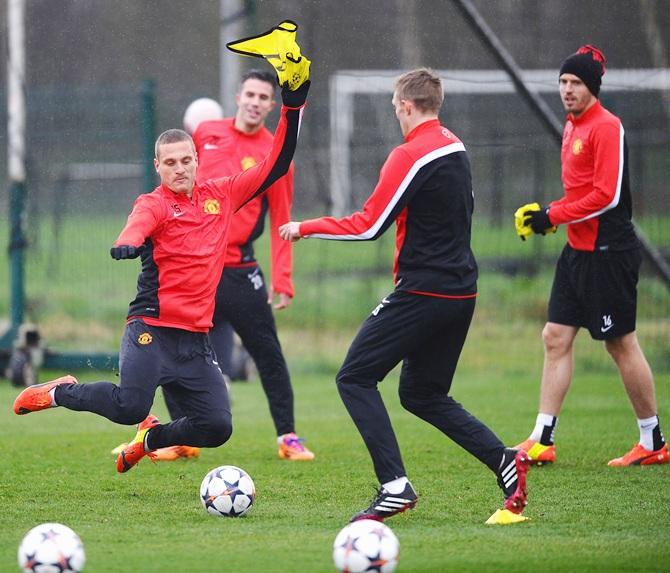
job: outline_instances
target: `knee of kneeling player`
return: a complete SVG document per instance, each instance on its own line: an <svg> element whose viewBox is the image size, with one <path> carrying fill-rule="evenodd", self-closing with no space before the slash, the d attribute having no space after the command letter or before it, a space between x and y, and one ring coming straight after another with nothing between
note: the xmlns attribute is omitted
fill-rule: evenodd
<svg viewBox="0 0 670 573"><path fill-rule="evenodd" d="M126 425L136 425L143 421L150 414L151 402L138 401L131 404L123 405L115 417L114 422Z"/></svg>
<svg viewBox="0 0 670 573"><path fill-rule="evenodd" d="M217 447L222 445L228 441L232 434L232 421L230 415L219 415L221 416L211 417L207 421L200 425L200 429L202 436L202 445L205 447Z"/></svg>

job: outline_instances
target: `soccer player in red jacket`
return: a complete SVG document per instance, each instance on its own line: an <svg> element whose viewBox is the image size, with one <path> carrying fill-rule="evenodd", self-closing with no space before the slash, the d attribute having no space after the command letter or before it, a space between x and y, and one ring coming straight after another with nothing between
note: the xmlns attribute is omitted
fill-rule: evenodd
<svg viewBox="0 0 670 573"><path fill-rule="evenodd" d="M213 323L209 336L223 374L232 378L233 329L237 334L254 361L267 399L277 435L278 455L283 459L298 461L313 460L314 456L295 432L293 393L289 374L278 337L271 305L276 298L275 310L284 309L290 305L294 292L292 277L292 243L279 239L278 227L289 221L293 194L293 165L287 174L278 180L261 196L256 197L235 213L231 220L223 272L217 289ZM208 180L234 174L247 169L262 161L271 148L273 136L265 126L266 117L275 107L275 78L270 72L252 69L242 76L236 99L237 109L235 117L205 119L195 126L192 134L199 161L197 181L202 183ZM268 293L263 273L255 257L253 243L263 232L267 213L270 220L271 256L271 285ZM158 459L168 460L197 455L191 448L175 447L157 452ZM165 397L172 419L180 418L180 408L171 398Z"/></svg>
<svg viewBox="0 0 670 573"><path fill-rule="evenodd" d="M636 415L640 433L639 443L624 455L608 462L609 467L668 463L669 455L657 414L653 376L636 336L637 285L641 258L641 247L631 221L632 205L628 168L628 155L623 126L618 118L603 107L598 98L606 63L602 51L587 44L564 61L559 71L559 91L567 116L563 137L561 155L564 196L539 210L528 210L526 219L535 233L544 235L550 227L566 224L568 241L558 261L548 307L548 320L542 333L545 350L538 417L530 437L518 446L527 450L533 462L540 464L555 462L554 435L561 407L572 380L574 340L580 327L586 327L593 339L604 341L606 349L614 360Z"/></svg>
<svg viewBox="0 0 670 573"><path fill-rule="evenodd" d="M380 486L376 496L367 508L353 516L352 520L367 518L382 520L414 506L418 497L407 477L394 431L376 385L401 361L399 392L401 404L412 413L433 425L482 462L497 476L507 510L520 515L526 504L527 455L523 451L505 447L495 434L449 395L452 380L474 311L477 288L477 265L470 247L471 223L474 202L469 162L465 147L455 134L439 123L438 114L444 97L440 79L429 69L417 69L398 78L392 100L405 142L392 151L381 170L377 185L361 211L340 219L329 217L285 224L279 231L284 239L295 241L303 237L336 240L376 240L394 221L396 225L396 247L394 269L395 291L383 298L364 322L352 344L336 379L338 391L369 451Z"/></svg>
<svg viewBox="0 0 670 573"><path fill-rule="evenodd" d="M117 471L124 473L156 449L179 444L202 447L216 447L226 442L232 433L231 415L226 387L207 334L212 325L216 289L221 275L233 213L264 192L288 171L295 150L301 117L309 86L308 80L293 91L282 87L283 104L272 147L267 157L255 166L232 176L196 182L198 159L192 139L185 131L173 129L162 133L156 141L154 162L161 184L152 192L138 197L126 225L109 252L115 260L141 257L142 267L137 283L137 296L130 304L125 331L121 345L119 383L103 382L80 384L69 375L47 383L26 388L15 400L14 412L21 415L60 405L72 410L94 412L120 424L139 424L136 436L117 458ZM180 406L184 416L162 425L149 412L158 386Z"/></svg>

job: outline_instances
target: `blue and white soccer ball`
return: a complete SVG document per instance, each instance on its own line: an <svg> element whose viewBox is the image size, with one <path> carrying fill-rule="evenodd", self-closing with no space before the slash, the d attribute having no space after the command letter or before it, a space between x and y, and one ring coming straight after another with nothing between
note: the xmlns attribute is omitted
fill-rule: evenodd
<svg viewBox="0 0 670 573"><path fill-rule="evenodd" d="M365 572L390 573L394 571L398 563L400 545L398 539L389 527L378 521L370 519L363 519L349 524L341 530L334 541L333 550L333 560L338 571L345 573L360 573Z"/></svg>
<svg viewBox="0 0 670 573"><path fill-rule="evenodd" d="M33 528L25 535L18 549L18 561L22 571L26 573L78 573L82 571L85 563L85 554L83 544L78 535L70 528L58 523L44 523Z"/></svg>
<svg viewBox="0 0 670 573"><path fill-rule="evenodd" d="M255 497L255 486L250 476L243 470L235 466L225 465L211 470L202 481L200 489L201 502L208 513L215 516L238 517L247 513L253 504Z"/></svg>

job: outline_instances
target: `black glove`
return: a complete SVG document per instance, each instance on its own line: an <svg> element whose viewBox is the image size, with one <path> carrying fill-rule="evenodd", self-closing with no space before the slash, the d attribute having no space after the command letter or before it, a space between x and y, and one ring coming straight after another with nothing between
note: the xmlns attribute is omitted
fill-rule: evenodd
<svg viewBox="0 0 670 573"><path fill-rule="evenodd" d="M115 246L110 249L110 254L112 258L116 260L127 259L133 259L137 258L141 254L145 247L141 245L137 247L130 245L121 245L119 246Z"/></svg>
<svg viewBox="0 0 670 573"><path fill-rule="evenodd" d="M289 108L298 108L305 104L311 81L307 80L299 87L295 91L291 91L288 86L288 82L285 82L281 90L281 94L283 105Z"/></svg>
<svg viewBox="0 0 670 573"><path fill-rule="evenodd" d="M540 210L526 211L524 220L524 224L530 226L533 232L537 234L545 235L545 232L553 226L548 215L549 208L542 206Z"/></svg>

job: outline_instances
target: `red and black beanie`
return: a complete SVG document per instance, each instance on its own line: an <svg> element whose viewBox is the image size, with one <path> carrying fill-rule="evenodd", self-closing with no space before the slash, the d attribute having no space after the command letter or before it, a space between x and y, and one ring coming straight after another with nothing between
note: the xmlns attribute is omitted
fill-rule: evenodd
<svg viewBox="0 0 670 573"><path fill-rule="evenodd" d="M595 97L598 97L601 85L601 79L605 72L605 68L606 60L603 53L597 48L591 45L586 45L579 48L577 52L569 57L562 63L559 74L559 79L562 74L567 73L572 74L580 78Z"/></svg>

